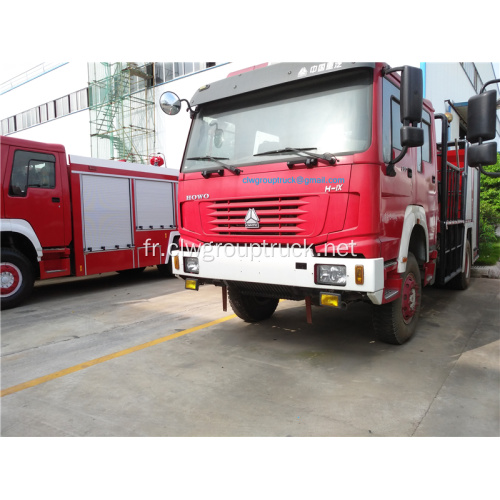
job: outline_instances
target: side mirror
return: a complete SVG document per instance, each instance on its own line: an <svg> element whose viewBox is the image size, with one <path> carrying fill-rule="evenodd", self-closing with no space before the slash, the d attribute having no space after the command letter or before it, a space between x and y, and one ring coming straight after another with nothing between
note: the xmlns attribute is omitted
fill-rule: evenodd
<svg viewBox="0 0 500 500"><path fill-rule="evenodd" d="M388 163L386 173L389 176L395 176L394 165L400 161L406 154L409 147L421 147L424 142L424 130L417 125L422 122L423 95L423 78L421 69L409 66L386 69L385 67L382 74L386 74L401 70L400 100L400 118L402 125L400 132L401 144L403 148L400 154Z"/></svg>
<svg viewBox="0 0 500 500"><path fill-rule="evenodd" d="M412 147L421 147L424 143L424 129L410 126L403 126L400 131L401 146Z"/></svg>
<svg viewBox="0 0 500 500"><path fill-rule="evenodd" d="M159 102L162 111L168 115L174 115L178 114L181 108L181 101L175 93L171 92L166 92L161 95Z"/></svg>
<svg viewBox="0 0 500 500"><path fill-rule="evenodd" d="M470 97L468 102L467 115L467 138L469 142L474 143L490 140L495 138L496 106L496 90L492 90Z"/></svg>
<svg viewBox="0 0 500 500"><path fill-rule="evenodd" d="M422 120L423 96L423 84L422 69L409 66L403 66L401 78L401 88L400 97L401 101L400 106L400 117L403 125L407 125L410 123L420 123Z"/></svg>
<svg viewBox="0 0 500 500"><path fill-rule="evenodd" d="M495 138L496 132L496 90L491 90L471 97L468 102L467 117L467 140L472 143L480 143L470 146L468 153L468 165L471 167L478 167L482 170L483 166L496 164L497 159L496 142L483 143L483 141L487 141Z"/></svg>
<svg viewBox="0 0 500 500"><path fill-rule="evenodd" d="M497 147L496 142L490 142L479 145L474 145L469 147L467 158L468 156L468 165L471 167L477 167L496 164L497 158Z"/></svg>

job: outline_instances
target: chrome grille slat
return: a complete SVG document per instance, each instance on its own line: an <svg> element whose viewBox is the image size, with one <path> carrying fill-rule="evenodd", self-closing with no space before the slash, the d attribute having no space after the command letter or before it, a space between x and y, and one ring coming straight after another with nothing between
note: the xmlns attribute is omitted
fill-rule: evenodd
<svg viewBox="0 0 500 500"><path fill-rule="evenodd" d="M305 230L301 225L307 224L310 213L307 208L311 201L295 196L281 197L251 199L225 200L210 202L205 205L206 215L203 219L207 224L206 230L219 235L277 235L290 236L302 234ZM250 208L254 208L260 220L259 228L245 228L245 216Z"/></svg>

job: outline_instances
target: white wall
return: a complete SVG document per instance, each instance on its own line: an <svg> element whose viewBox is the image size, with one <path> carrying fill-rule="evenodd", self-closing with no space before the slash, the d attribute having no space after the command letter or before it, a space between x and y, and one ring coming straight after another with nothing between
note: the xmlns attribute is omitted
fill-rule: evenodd
<svg viewBox="0 0 500 500"><path fill-rule="evenodd" d="M64 65L19 86L5 93L0 96L0 119L4 119L87 87L88 85L87 62L72 62ZM67 153L77 155L90 156L90 136L89 113L87 109L49 121L15 133L11 136L37 141L60 144L65 145Z"/></svg>
<svg viewBox="0 0 500 500"><path fill-rule="evenodd" d="M90 132L90 126L89 122L90 118L89 110L87 109L26 129L11 135L13 137L48 143L62 144L66 149L67 154L77 155L91 157Z"/></svg>
<svg viewBox="0 0 500 500"><path fill-rule="evenodd" d="M45 74L15 88L0 96L0 119L3 119L64 96L88 86L87 63L83 62L70 62Z"/></svg>

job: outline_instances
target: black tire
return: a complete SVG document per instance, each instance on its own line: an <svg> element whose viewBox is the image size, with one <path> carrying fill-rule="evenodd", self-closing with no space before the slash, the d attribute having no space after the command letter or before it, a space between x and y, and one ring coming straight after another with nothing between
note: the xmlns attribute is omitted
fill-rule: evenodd
<svg viewBox="0 0 500 500"><path fill-rule="evenodd" d="M163 264L157 265L157 269L159 273L162 277L171 277L173 276L172 263L172 259L170 258L168 263L167 264Z"/></svg>
<svg viewBox="0 0 500 500"><path fill-rule="evenodd" d="M458 290L464 290L468 288L470 283L472 262L472 254L470 242L467 239L466 246L466 258L465 267L464 271L460 273L451 280L449 284L451 288Z"/></svg>
<svg viewBox="0 0 500 500"><path fill-rule="evenodd" d="M5 248L1 248L1 300L0 302L2 310L16 307L22 303L31 293L34 285L34 273L33 268L29 260L21 253L15 249Z"/></svg>
<svg viewBox="0 0 500 500"><path fill-rule="evenodd" d="M233 287L229 286L228 289L229 302L235 314L240 318L246 322L252 323L264 320L269 318L272 316L278 305L280 299L266 298L250 295L244 295Z"/></svg>
<svg viewBox="0 0 500 500"><path fill-rule="evenodd" d="M413 254L409 251L406 270L403 276L401 294L397 299L389 303L381 305L374 305L373 318L373 323L376 334L381 341L391 344L400 345L408 341L414 334L420 313L421 303L421 292L422 286L421 281L420 270L417 262Z"/></svg>

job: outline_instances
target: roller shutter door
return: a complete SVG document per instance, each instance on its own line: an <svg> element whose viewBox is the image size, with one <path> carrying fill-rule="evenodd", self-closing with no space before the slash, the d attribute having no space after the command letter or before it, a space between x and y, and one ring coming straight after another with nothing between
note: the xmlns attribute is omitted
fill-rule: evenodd
<svg viewBox="0 0 500 500"><path fill-rule="evenodd" d="M130 191L130 180L125 178L108 177L96 175L82 175L82 202L84 247L87 251L90 247L94 251L104 249L126 248L133 245Z"/></svg>
<svg viewBox="0 0 500 500"><path fill-rule="evenodd" d="M148 180L141 180L135 179L135 186L136 210L136 223L137 229L158 229L163 228L168 229L174 226L175 222L174 217L174 201L173 190L174 184L171 182Z"/></svg>

